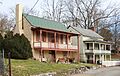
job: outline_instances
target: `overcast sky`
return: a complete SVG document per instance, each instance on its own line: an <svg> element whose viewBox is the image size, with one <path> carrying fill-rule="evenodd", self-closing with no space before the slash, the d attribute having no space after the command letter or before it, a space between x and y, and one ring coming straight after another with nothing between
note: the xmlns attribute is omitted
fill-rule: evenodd
<svg viewBox="0 0 120 76"><path fill-rule="evenodd" d="M37 0L0 0L1 3L2 1L2 4L0 4L0 13L7 14L11 13L10 12L10 8L15 8L16 4L20 4L20 3L25 7L32 8L35 3ZM102 8L106 7L111 1L111 4L109 5L118 4L120 3L120 0L102 0L100 1L104 2L104 3ZM36 9L36 10L41 12L40 9L42 8L40 8L43 3L44 0L39 0L39 1L35 7L34 9Z"/></svg>

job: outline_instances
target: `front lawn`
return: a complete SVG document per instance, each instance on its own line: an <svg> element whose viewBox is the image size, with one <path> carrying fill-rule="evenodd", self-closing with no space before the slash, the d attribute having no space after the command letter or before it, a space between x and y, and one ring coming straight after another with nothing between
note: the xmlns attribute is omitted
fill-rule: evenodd
<svg viewBox="0 0 120 76"><path fill-rule="evenodd" d="M49 63L44 63L34 60L31 59L27 60L18 60L12 59L11 66L12 64L12 72L13 76L25 76L36 75L41 73L54 72L67 71L68 69L82 66L94 66L96 65L90 64L85 64L81 63L77 64L63 64Z"/></svg>

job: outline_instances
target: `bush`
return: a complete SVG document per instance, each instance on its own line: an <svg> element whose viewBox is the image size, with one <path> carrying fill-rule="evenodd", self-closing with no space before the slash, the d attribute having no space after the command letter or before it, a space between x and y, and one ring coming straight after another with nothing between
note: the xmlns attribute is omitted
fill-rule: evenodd
<svg viewBox="0 0 120 76"><path fill-rule="evenodd" d="M13 36L6 35L6 38L4 40L4 45L5 53L5 57L8 57L8 55L7 55L10 50L11 54L11 58L16 59L27 59L32 57L32 49L30 43L26 37L22 34L22 35L17 34Z"/></svg>

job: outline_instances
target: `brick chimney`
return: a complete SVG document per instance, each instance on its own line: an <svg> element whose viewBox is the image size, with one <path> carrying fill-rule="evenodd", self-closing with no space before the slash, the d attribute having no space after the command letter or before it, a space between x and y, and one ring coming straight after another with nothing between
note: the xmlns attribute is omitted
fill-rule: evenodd
<svg viewBox="0 0 120 76"><path fill-rule="evenodd" d="M22 19L23 6L21 4L17 4L16 7L16 27L17 31L16 29L17 32L15 33L19 33L21 35L23 33L23 29L22 26L23 28L22 23L23 19L22 21L23 17Z"/></svg>
<svg viewBox="0 0 120 76"><path fill-rule="evenodd" d="M93 26L88 29L90 29L95 32L96 32L96 28Z"/></svg>

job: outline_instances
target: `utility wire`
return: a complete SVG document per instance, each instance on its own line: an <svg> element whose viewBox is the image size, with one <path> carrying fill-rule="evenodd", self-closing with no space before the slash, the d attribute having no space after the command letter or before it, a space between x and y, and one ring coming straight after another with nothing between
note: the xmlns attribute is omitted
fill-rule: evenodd
<svg viewBox="0 0 120 76"><path fill-rule="evenodd" d="M40 0L37 0L33 6L30 10L31 11L28 11L27 15L32 11L39 1Z"/></svg>
<svg viewBox="0 0 120 76"><path fill-rule="evenodd" d="M27 17L31 11L32 11L39 1L40 0L37 0L33 6L24 17ZM19 22L15 22L17 23L23 21L21 20L17 21Z"/></svg>

